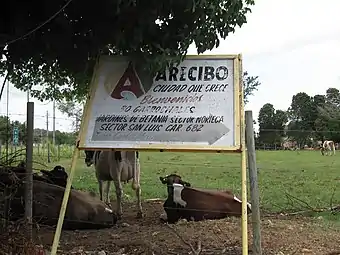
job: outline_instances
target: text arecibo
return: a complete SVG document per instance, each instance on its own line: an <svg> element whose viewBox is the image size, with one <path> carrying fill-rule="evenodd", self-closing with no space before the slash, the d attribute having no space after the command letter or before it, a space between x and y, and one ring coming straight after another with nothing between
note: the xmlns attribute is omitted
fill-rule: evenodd
<svg viewBox="0 0 340 255"><path fill-rule="evenodd" d="M155 76L155 81L188 81L186 80L193 81L210 81L215 80L222 81L227 79L229 72L227 67L223 65L219 66L216 68L212 66L206 65L204 66L193 66L187 67L189 66L173 67L169 68L168 71L161 72L157 73L156 78Z"/></svg>

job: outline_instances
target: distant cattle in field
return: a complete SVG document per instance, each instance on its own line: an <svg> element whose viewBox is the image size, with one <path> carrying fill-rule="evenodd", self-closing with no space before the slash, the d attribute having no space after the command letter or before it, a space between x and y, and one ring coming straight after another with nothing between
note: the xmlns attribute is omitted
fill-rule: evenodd
<svg viewBox="0 0 340 255"><path fill-rule="evenodd" d="M160 181L168 186L168 196L163 206L166 214L161 216L161 219L169 223L174 223L181 219L198 221L208 219L218 219L225 218L229 216L242 216L242 201L238 198L229 190L221 191L192 188L190 183L183 181L179 175L173 174L165 177L160 177ZM248 202L248 213L251 213L251 206Z"/></svg>
<svg viewBox="0 0 340 255"><path fill-rule="evenodd" d="M334 141L329 140L325 140L322 145L321 149L320 150L322 155L335 155L335 145Z"/></svg>
<svg viewBox="0 0 340 255"><path fill-rule="evenodd" d="M85 162L88 167L94 164L96 176L99 186L100 199L103 200L103 182L107 180L106 193L106 203L110 203L109 195L110 187L110 182L113 181L116 189L117 207L117 215L120 220L122 214L122 202L123 190L122 183L126 183L132 180L132 188L135 192L137 200L137 218L143 218L141 199L140 172L139 151L97 151L85 150Z"/></svg>
<svg viewBox="0 0 340 255"><path fill-rule="evenodd" d="M71 189L64 222L63 228L68 230L81 229L97 229L111 227L117 222L117 218L113 211L103 202L98 198L88 193ZM49 225L53 226L57 224L60 208L63 198L65 188L44 182L33 180L33 220L41 224ZM16 220L22 218L24 215L24 197L25 191L23 183L12 192L16 192L10 204L10 220Z"/></svg>

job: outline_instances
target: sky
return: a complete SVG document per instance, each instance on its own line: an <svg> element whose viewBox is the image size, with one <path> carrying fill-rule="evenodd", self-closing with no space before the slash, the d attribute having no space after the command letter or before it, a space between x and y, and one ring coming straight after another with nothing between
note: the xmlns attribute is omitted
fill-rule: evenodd
<svg viewBox="0 0 340 255"><path fill-rule="evenodd" d="M243 54L243 67L250 75L259 76L261 85L255 95L249 98L250 102L246 106L246 110L252 110L254 119L257 119L260 108L266 103L272 103L276 109L286 110L290 105L292 96L299 92L305 92L311 96L317 94L324 94L327 88L332 87L340 88L340 16L338 12L340 5L340 0L311 1L303 0L256 0L256 5L252 7L252 13L247 16L248 23L237 29L235 33L228 36L226 40L221 41L220 46L212 51L204 54ZM12 120L26 121L26 106L27 94L16 89L10 84L9 93L10 97L9 104L9 113ZM52 111L53 107L51 102L40 102L36 100L30 100L35 102L35 128L46 128L46 112L49 111L49 126L51 131L52 123ZM56 115L56 129L63 131L70 131L72 121L57 110ZM6 94L6 87L0 103L0 115L6 114L7 105ZM191 45L188 54L196 54L195 48ZM0 78L1 85L4 78Z"/></svg>

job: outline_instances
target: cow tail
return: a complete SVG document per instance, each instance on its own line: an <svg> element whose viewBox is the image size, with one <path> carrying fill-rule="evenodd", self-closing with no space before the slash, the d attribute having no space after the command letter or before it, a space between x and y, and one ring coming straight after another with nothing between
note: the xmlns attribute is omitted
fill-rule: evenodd
<svg viewBox="0 0 340 255"><path fill-rule="evenodd" d="M137 189L140 185L140 168L139 153L137 150L135 153L133 169L133 175L132 188L133 190L137 190Z"/></svg>

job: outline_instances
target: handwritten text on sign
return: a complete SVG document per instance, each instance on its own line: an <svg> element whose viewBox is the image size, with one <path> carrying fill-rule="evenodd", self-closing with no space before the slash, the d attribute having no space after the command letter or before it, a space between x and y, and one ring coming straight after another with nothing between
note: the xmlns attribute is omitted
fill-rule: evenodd
<svg viewBox="0 0 340 255"><path fill-rule="evenodd" d="M136 88L130 89L132 79L127 76L121 83L122 88L115 88L115 98L120 97L124 100L112 99L104 103L107 105L93 103L93 107L98 106L92 115L93 125L92 142L115 142L164 143L168 142L181 144L196 143L203 145L211 145L217 143L221 146L235 146L234 135L234 72L233 59L186 59L178 67L174 67L162 73L158 73L151 84L143 84L143 80L136 70L129 65L130 69L135 71L135 75L139 77L142 88L140 94ZM100 100L95 98L94 101Z"/></svg>

